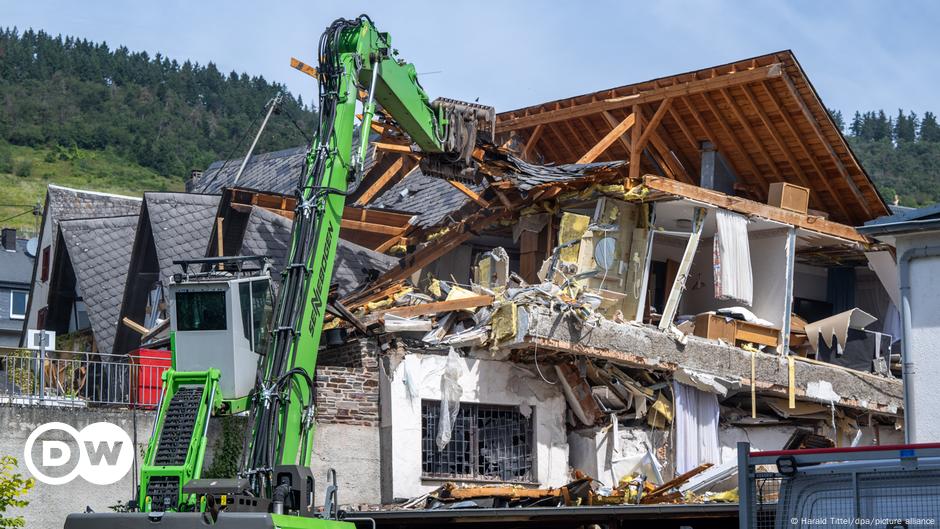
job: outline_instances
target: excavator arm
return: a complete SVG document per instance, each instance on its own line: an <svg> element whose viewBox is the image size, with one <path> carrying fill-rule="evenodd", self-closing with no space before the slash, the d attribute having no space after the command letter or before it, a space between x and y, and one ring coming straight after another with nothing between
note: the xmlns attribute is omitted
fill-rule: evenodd
<svg viewBox="0 0 940 529"><path fill-rule="evenodd" d="M418 81L414 66L397 58L389 35L378 31L366 15L350 20L338 19L322 35L318 48L319 126L297 186L298 203L292 227L290 251L269 327L269 345L256 350L257 342L246 339L256 329L244 312L244 292L252 308L264 289L266 274L218 280L219 273L190 274L184 262L182 278L173 285L175 317L184 303L201 307L197 314L218 302L229 324L207 325L207 334L199 334L198 324L179 325L183 318L174 319L174 366L164 375L164 393L141 471L139 513L73 514L67 519L66 529L117 528L201 527L209 519L219 527L279 528L354 527L337 521L335 473L331 472L323 513L315 513L310 466L315 429L315 371L348 185L360 176L378 104L389 123L409 138L424 158L450 174L473 172L478 130L493 129L496 112L490 107L440 98L432 103ZM236 480L200 480L209 418L214 411L235 411L247 408L251 429ZM245 384L244 359L260 354L254 389L240 394ZM224 258L193 260L213 271L227 266ZM217 343L223 338L232 342L230 349ZM356 117L361 105L357 144Z"/></svg>
<svg viewBox="0 0 940 529"><path fill-rule="evenodd" d="M315 143L308 154L305 171L297 193L300 197L293 225L290 257L278 297L271 348L262 361L262 377L252 405L252 434L241 473L250 480L252 492L260 496L278 498L294 489L294 502L298 501L296 479L303 480L304 469L309 468L314 432L314 375L348 183L357 178L368 144L371 123L378 103L401 130L427 155L447 156L452 164L470 166L478 128L493 117L492 108L442 99L432 103L418 81L414 65L396 59L389 34L379 32L365 14L354 20L337 19L322 35L319 48L319 125ZM358 145L353 146L360 92L367 94L363 104Z"/></svg>

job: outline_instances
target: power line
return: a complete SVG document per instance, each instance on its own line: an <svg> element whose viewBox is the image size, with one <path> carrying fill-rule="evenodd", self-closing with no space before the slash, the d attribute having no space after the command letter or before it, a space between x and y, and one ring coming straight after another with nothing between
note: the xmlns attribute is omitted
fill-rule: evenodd
<svg viewBox="0 0 940 529"><path fill-rule="evenodd" d="M28 210L20 213L0 220L0 223L6 222L30 213L34 212L33 208Z"/></svg>

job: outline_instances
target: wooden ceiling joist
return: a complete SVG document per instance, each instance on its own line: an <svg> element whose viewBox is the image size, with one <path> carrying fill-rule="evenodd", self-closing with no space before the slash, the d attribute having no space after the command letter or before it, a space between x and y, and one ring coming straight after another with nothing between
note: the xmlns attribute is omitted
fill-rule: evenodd
<svg viewBox="0 0 940 529"><path fill-rule="evenodd" d="M635 94L581 104L573 104L572 106L521 117L509 118L497 124L497 132L503 132L532 127L541 124L552 123L611 110L660 101L668 97L682 97L745 83L749 83L779 77L783 74L783 65L778 62L769 65L719 76L707 79L695 80L655 89L639 92Z"/></svg>

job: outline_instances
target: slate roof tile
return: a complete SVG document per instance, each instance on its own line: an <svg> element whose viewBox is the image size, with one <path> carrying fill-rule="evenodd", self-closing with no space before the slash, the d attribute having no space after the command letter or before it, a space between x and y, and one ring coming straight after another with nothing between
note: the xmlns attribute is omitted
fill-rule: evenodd
<svg viewBox="0 0 940 529"><path fill-rule="evenodd" d="M240 255L266 255L272 258L273 271L271 275L279 275L288 260L291 226L291 221L280 215L258 207L253 207L246 225ZM340 295L345 295L368 279L366 270L372 269L382 273L398 263L398 259L371 250L340 238L334 264L333 283L336 283Z"/></svg>
<svg viewBox="0 0 940 529"><path fill-rule="evenodd" d="M114 217L68 220L60 223L60 228L82 297L87 308L89 319L99 351L110 351L113 345L131 254L132 246L138 223L138 214Z"/></svg>

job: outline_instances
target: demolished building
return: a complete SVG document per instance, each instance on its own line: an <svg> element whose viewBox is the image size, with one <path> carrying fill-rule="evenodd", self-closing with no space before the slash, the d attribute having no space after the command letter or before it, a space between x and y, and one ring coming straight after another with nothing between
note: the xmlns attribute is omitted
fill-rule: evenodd
<svg viewBox="0 0 940 529"><path fill-rule="evenodd" d="M735 461L735 442L747 438L757 449L826 445L887 444L901 439L903 404L891 296L868 261L872 255L890 250L852 227L889 212L790 51L780 53L506 112L497 116L498 156L485 159L476 178L439 179L415 164L420 159L388 122L376 124L367 174L352 193L343 221L344 237L354 242L368 232L385 238L364 246L401 257L397 264L341 296L341 304L356 316L329 320L318 373L320 465L348 464L357 470L339 480L350 503L438 505L473 496L446 484L553 488L572 483L575 468L613 490L630 475L658 485L714 465L702 482L717 483ZM355 462L334 447L334 438L354 438L361 449ZM487 488L478 492L483 506L516 501ZM244 204L285 189L272 188L244 191ZM361 475L380 475L380 489L362 483ZM651 497L676 502L674 487Z"/></svg>
<svg viewBox="0 0 940 529"><path fill-rule="evenodd" d="M547 505L699 501L726 490L737 440L748 439L755 449L892 443L902 439L903 407L892 296L871 263L892 249L857 232L854 227L889 212L790 51L747 60L515 110L496 116L497 147L487 152L476 175L438 179L390 122L377 122L363 178L350 190L341 225L334 306L318 353L316 474L337 466L344 504L419 507ZM305 148L251 156L236 182L240 160L217 161L188 184L189 194L147 193L140 211L112 352L125 355L147 341L165 320L163 290L176 268L174 259L226 255L263 255L272 260L275 279L286 254Z"/></svg>

